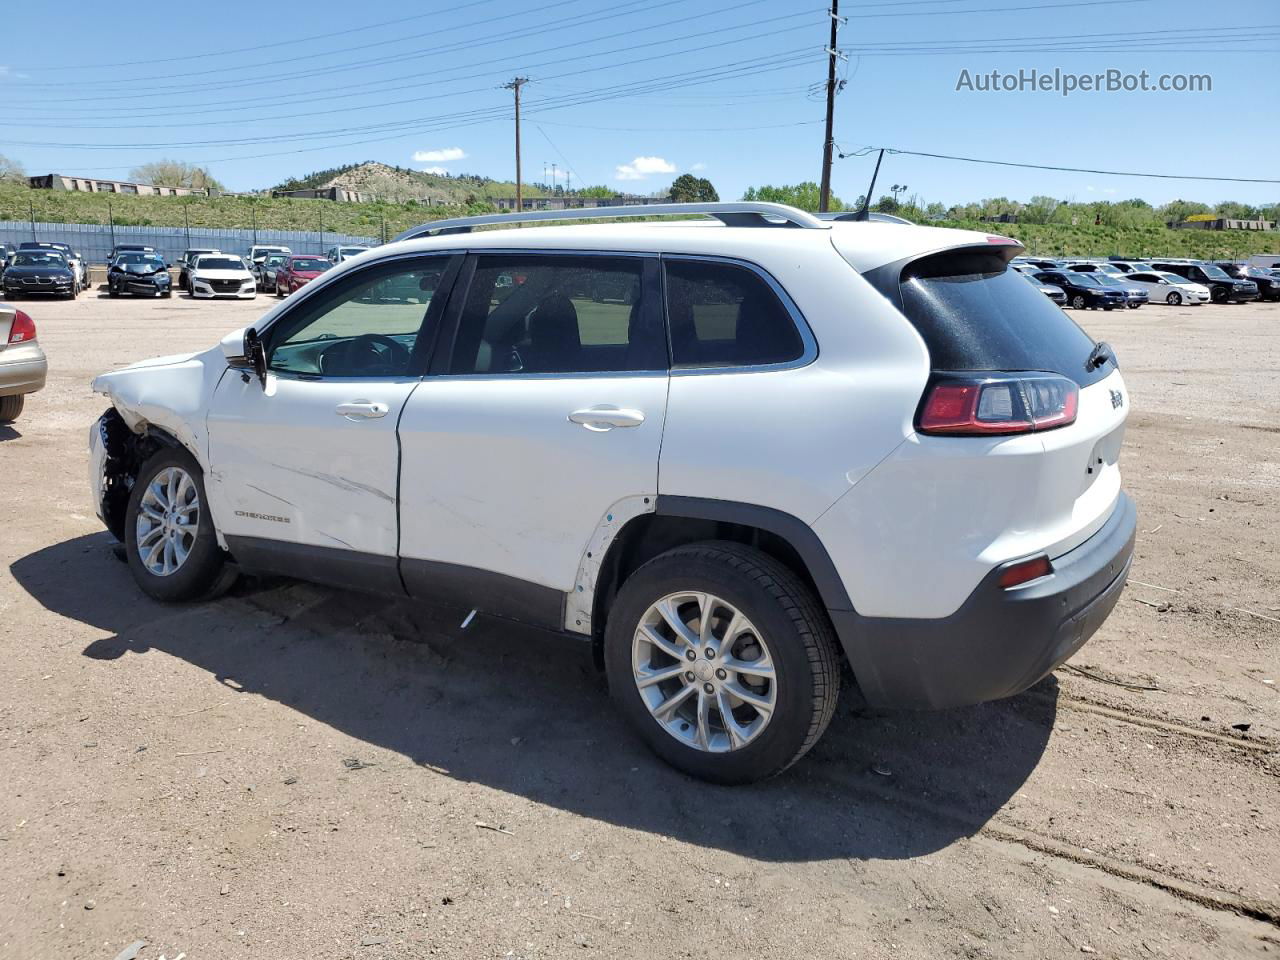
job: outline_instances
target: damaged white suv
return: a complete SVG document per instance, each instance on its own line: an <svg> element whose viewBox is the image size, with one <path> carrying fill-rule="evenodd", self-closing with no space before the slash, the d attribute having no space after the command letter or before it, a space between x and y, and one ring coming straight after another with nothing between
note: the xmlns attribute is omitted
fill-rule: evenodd
<svg viewBox="0 0 1280 960"><path fill-rule="evenodd" d="M618 705L652 749L682 770L718 782L745 782L780 772L813 746L833 715L844 658L872 706L939 708L1004 697L1028 688L1078 649L1110 613L1123 586L1134 546L1135 510L1121 489L1118 462L1129 401L1113 355L1006 265L1022 247L1002 236L886 223L822 220L785 206L742 203L643 208L643 214L707 214L703 219L470 232L497 217L431 223L326 274L208 352L143 362L93 381L114 405L91 430L91 486L100 517L123 543L141 589L166 601L215 595L239 571L279 573L401 597L443 599L594 642ZM637 216L628 208L501 217L501 221Z"/></svg>

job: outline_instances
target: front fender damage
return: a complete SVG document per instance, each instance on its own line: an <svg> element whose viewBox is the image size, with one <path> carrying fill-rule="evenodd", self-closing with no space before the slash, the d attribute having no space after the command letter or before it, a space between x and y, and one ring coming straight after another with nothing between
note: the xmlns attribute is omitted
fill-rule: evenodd
<svg viewBox="0 0 1280 960"><path fill-rule="evenodd" d="M158 358L98 376L92 383L93 391L107 396L113 405L100 418L91 435L91 485L97 511L112 534L123 540L126 508L140 465L163 446L170 445L186 449L208 475L206 413L218 381L227 369L220 348L200 354Z"/></svg>

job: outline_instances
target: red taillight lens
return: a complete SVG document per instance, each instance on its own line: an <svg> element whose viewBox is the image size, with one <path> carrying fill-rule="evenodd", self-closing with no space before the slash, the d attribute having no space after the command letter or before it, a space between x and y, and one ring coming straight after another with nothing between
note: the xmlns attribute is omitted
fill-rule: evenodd
<svg viewBox="0 0 1280 960"><path fill-rule="evenodd" d="M1027 560L1015 563L1003 569L998 580L999 586L1005 590L1051 574L1053 570L1050 560L1044 555Z"/></svg>
<svg viewBox="0 0 1280 960"><path fill-rule="evenodd" d="M16 311L11 327L8 342L13 344L36 340L36 330L33 320L24 311Z"/></svg>
<svg viewBox="0 0 1280 960"><path fill-rule="evenodd" d="M1064 426L1074 422L1077 414L1079 395L1078 385L1067 378L1049 374L1028 373L1024 374L1004 374L987 377L947 377L936 380L929 389L919 417L919 431L928 434L957 435L999 435L1018 434Z"/></svg>

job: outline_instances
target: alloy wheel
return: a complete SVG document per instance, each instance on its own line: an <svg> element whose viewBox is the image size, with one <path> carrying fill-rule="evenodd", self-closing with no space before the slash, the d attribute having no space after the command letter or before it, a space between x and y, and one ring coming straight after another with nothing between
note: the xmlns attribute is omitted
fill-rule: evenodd
<svg viewBox="0 0 1280 960"><path fill-rule="evenodd" d="M777 681L773 660L765 639L743 613L725 600L703 592L670 593L651 605L640 620L633 639L632 668L637 689L651 715L667 733L683 744L701 751L721 753L739 749L754 741L769 723L777 707Z"/></svg>
<svg viewBox="0 0 1280 960"><path fill-rule="evenodd" d="M135 535L139 559L150 574L167 577L182 568L194 546L200 519L200 503L198 489L191 475L181 467L171 466L158 472L147 485L138 507Z"/></svg>

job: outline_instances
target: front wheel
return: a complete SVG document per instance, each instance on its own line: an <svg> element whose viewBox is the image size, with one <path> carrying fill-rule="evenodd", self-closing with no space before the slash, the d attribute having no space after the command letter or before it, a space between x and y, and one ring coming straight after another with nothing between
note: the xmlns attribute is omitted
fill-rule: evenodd
<svg viewBox="0 0 1280 960"><path fill-rule="evenodd" d="M1082 295L1076 294L1071 301L1071 305L1074 309L1083 310L1086 306L1086 298Z"/></svg>
<svg viewBox="0 0 1280 960"><path fill-rule="evenodd" d="M1167 297L1167 304L1175 306L1180 306L1183 301L1182 295L1178 292L1174 291L1169 293Z"/></svg>
<svg viewBox="0 0 1280 960"><path fill-rule="evenodd" d="M209 512L201 468L190 454L178 448L163 448L147 460L140 470L126 508L125 543L130 570L142 591L161 601L185 601L206 598L230 583L223 553L218 545Z"/></svg>
<svg viewBox="0 0 1280 960"><path fill-rule="evenodd" d="M1217 304L1225 304L1228 299L1228 294L1225 288L1214 288L1211 294L1212 301Z"/></svg>
<svg viewBox="0 0 1280 960"><path fill-rule="evenodd" d="M771 777L793 764L817 742L833 715L839 689L839 669L834 634L828 618L810 589L786 566L756 549L729 542L706 542L675 548L648 562L625 581L609 614L604 641L605 664L611 693L623 714L651 749L670 764L695 777L717 783L740 784Z"/></svg>

